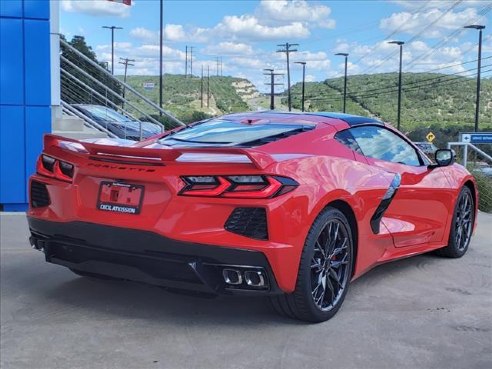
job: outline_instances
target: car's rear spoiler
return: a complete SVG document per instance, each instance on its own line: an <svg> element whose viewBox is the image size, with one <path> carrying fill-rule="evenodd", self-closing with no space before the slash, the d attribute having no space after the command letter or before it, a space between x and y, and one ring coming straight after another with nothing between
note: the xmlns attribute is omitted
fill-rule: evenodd
<svg viewBox="0 0 492 369"><path fill-rule="evenodd" d="M250 149L227 147L184 148L175 148L159 147L151 148L147 147L129 146L118 145L118 141L114 141L114 145L101 144L86 142L64 137L50 134L44 135L44 148L45 150L51 147L58 147L64 150L67 150L79 155L88 155L96 157L126 160L137 160L182 161L188 160L181 160L185 154L204 154L204 156L216 156L214 162L249 162L259 169L263 169L280 160L270 154L256 149ZM241 157L248 160L231 160L235 157Z"/></svg>

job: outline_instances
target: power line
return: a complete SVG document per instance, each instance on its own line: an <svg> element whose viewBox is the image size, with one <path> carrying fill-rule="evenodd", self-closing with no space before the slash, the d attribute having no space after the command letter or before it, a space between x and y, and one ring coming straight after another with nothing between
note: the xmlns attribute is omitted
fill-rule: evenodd
<svg viewBox="0 0 492 369"><path fill-rule="evenodd" d="M193 51L194 47L192 46L190 46L190 75L193 79Z"/></svg>
<svg viewBox="0 0 492 369"><path fill-rule="evenodd" d="M210 106L210 68L208 64L207 66L207 108L211 107Z"/></svg>
<svg viewBox="0 0 492 369"><path fill-rule="evenodd" d="M445 85L454 82L451 84L463 83L464 79L473 77L476 73L471 76L448 76L448 75L436 78L434 79L442 79L439 81L433 81L429 83L421 84L411 87L413 86L408 87L408 83L403 89L402 88L403 92L407 92L416 90L433 85ZM398 90L394 88L388 88L376 93L374 91L367 93L370 91L365 91L359 95L349 94L352 99L364 99L374 97L378 97L382 95L391 94ZM339 97L335 97L321 98L310 98L310 100L318 101L335 101L339 99ZM482 71L485 73L491 71L492 69ZM482 66L484 67L488 67L492 66L492 64ZM446 80L442 80L445 78L450 78Z"/></svg>
<svg viewBox="0 0 492 369"><path fill-rule="evenodd" d="M188 67L188 47L186 44L185 49L185 78L187 77Z"/></svg>
<svg viewBox="0 0 492 369"><path fill-rule="evenodd" d="M134 59L124 58L119 57L121 58L120 59L119 64L123 64L125 66L124 71L124 82L126 85L127 78L127 74L128 66L134 66L135 64L131 63L136 61ZM123 89L122 94L123 99L125 99L125 95L126 89L124 85ZM124 108L124 100L122 103L122 108Z"/></svg>
<svg viewBox="0 0 492 369"><path fill-rule="evenodd" d="M452 76L456 76L473 71L477 70L476 66L475 68L471 68L467 70L462 71L450 74L447 74L433 77L427 78L421 80L405 83L405 86L411 86L415 84L420 84L423 82L431 81L446 78ZM393 87L389 86L384 86L386 87L382 87L373 89L366 90L362 93L371 93L381 91L385 91L389 89L393 89ZM483 67L487 67L491 65L492 65L492 64L491 64L483 66ZM349 93L350 96L357 96L355 95ZM460 76L463 77L468 77L466 76ZM427 72L423 72L421 73L425 73Z"/></svg>
<svg viewBox="0 0 492 369"><path fill-rule="evenodd" d="M274 69L265 69L263 70L269 73L264 73L264 75L270 76L270 82L265 84L270 86L270 110L274 110L275 108L274 100L275 90L275 85L283 85L283 83L275 83L275 76L280 76L285 74L281 73L274 73Z"/></svg>
<svg viewBox="0 0 492 369"><path fill-rule="evenodd" d="M291 47L299 46L299 44L291 44L287 42L284 44L280 44L276 46L280 47L284 47L276 51L278 52L285 53L286 55L287 66L288 92L288 108L290 112L292 108L291 95L290 74L290 66L289 57L291 52L296 52L299 50L295 49L291 49Z"/></svg>
<svg viewBox="0 0 492 369"><path fill-rule="evenodd" d="M203 82L204 76L204 72L203 63L201 66L201 72L200 89L200 105L202 109L203 107L203 100L204 84L204 80Z"/></svg>

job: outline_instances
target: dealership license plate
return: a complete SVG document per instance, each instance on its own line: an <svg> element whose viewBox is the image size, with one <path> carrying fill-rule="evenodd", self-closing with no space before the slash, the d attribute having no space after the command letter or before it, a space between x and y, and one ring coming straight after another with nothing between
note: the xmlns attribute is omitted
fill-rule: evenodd
<svg viewBox="0 0 492 369"><path fill-rule="evenodd" d="M132 214L139 214L140 212L143 198L144 186L132 184L116 182L111 182L103 181L100 185L97 207L99 210L119 213Z"/></svg>

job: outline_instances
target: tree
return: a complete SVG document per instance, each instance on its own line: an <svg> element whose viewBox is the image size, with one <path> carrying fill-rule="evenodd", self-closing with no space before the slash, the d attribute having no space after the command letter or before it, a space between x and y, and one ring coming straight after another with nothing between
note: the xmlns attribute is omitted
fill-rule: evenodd
<svg viewBox="0 0 492 369"><path fill-rule="evenodd" d="M76 78L111 101L116 104L121 104L121 99L106 91L106 88L95 82L67 62L62 59L61 62L62 75L61 82L61 96L63 101L71 104L75 103L84 104L101 104L106 105L105 100L100 98L80 83L70 76L72 76ZM67 47L62 44L61 49L62 56L93 77L109 89L115 92L116 94L121 95L121 86L119 82L110 78L104 73L79 56ZM105 63L98 61L95 53L92 49L86 42L84 36L75 35L68 43L92 61L106 69ZM61 35L61 40L66 41L64 35Z"/></svg>

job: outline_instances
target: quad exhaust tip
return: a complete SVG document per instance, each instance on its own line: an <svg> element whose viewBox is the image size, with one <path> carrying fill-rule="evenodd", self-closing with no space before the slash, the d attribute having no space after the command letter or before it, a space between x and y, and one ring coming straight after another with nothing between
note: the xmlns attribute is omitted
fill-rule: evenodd
<svg viewBox="0 0 492 369"><path fill-rule="evenodd" d="M226 268L224 269L223 270L223 275L225 283L231 285L241 285L243 282L242 273L238 270Z"/></svg>
<svg viewBox="0 0 492 369"><path fill-rule="evenodd" d="M222 270L223 279L226 284L231 287L242 288L252 288L254 289L261 288L259 289L268 287L266 282L267 278L263 269L255 268L254 270L248 269L239 269L228 267Z"/></svg>
<svg viewBox="0 0 492 369"><path fill-rule="evenodd" d="M36 241L36 240L31 237L30 238L31 247L35 250L42 252L46 251L45 250L41 243Z"/></svg>

